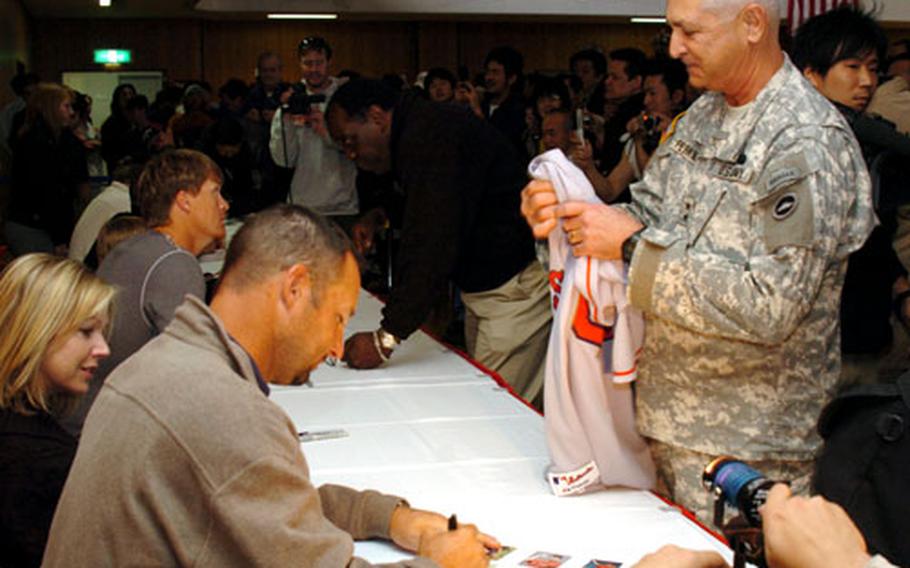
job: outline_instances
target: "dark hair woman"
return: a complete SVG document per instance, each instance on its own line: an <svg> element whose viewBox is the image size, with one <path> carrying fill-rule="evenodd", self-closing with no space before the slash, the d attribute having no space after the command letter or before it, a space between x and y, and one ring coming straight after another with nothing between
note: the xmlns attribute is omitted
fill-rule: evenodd
<svg viewBox="0 0 910 568"><path fill-rule="evenodd" d="M11 252L16 256L32 252L64 253L74 225L74 202L77 196L87 196L89 191L87 166L85 149L73 132L75 122L71 91L58 84L42 83L36 86L27 103L24 125L12 137L11 199L9 214L4 230Z"/></svg>
<svg viewBox="0 0 910 568"><path fill-rule="evenodd" d="M137 94L134 85L127 83L117 85L113 92L110 106L111 114L104 122L101 129L102 151L102 156L108 168L108 172L112 173L119 162L128 155L131 144L138 135L134 130L133 125L126 115L127 103Z"/></svg>

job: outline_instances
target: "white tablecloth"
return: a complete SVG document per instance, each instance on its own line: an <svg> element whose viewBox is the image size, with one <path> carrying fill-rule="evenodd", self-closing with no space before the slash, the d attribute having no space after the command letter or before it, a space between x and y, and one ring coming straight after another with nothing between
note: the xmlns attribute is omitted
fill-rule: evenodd
<svg viewBox="0 0 910 568"><path fill-rule="evenodd" d="M722 543L649 492L613 488L578 497L557 498L552 495L543 476L548 462L542 418L469 362L419 331L399 347L388 365L367 372L323 365L311 375L311 386L273 387L271 398L286 410L300 431L345 430L345 437L302 443L315 484L340 483L361 489L371 488L404 497L415 507L457 514L460 522L470 522L517 550L495 563L501 567L515 566L537 550L570 555L563 568L581 567L594 558L629 564L666 542L699 549L716 549L730 559L730 552ZM348 333L377 328L381 303L364 292ZM386 542L357 543L356 554L376 562L398 560L406 555Z"/></svg>

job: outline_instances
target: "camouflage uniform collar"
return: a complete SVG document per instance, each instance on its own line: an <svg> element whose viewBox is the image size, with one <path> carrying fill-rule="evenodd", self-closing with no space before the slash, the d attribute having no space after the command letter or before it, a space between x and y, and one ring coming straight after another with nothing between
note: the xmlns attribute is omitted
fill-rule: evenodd
<svg viewBox="0 0 910 568"><path fill-rule="evenodd" d="M714 111L707 113L709 119L703 130L709 134L710 142L705 149L704 154L713 154L714 158L732 163L739 162L759 121L766 115L769 105L781 95L787 84L799 73L786 54L783 64L749 105L749 110L736 122L736 128L728 131L724 131L724 119L729 108L721 92L712 92L705 96L705 105Z"/></svg>

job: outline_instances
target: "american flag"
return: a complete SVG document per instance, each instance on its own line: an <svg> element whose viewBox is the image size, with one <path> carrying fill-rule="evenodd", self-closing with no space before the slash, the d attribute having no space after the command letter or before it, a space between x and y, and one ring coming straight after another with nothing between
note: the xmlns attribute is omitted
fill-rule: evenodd
<svg viewBox="0 0 910 568"><path fill-rule="evenodd" d="M805 21L813 16L821 14L838 6L845 4L859 6L859 0L788 0L788 5L787 16L791 33L794 33L799 26Z"/></svg>

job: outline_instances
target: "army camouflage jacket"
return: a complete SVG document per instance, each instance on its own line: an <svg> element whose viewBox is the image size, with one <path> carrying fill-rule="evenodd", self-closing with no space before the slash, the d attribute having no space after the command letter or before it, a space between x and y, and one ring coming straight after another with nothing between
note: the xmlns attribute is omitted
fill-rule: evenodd
<svg viewBox="0 0 910 568"><path fill-rule="evenodd" d="M639 376L637 419L642 434L684 448L710 454L731 454L744 459L810 459L820 442L814 428L821 409L834 393L840 370L838 309L848 255L861 246L875 224L869 179L859 147L840 113L802 77L788 59L750 105L731 111L720 93L708 93L697 100L653 157L642 181L632 186L633 203L623 207L647 226L631 260L629 293L633 304L646 312L647 328Z"/></svg>

